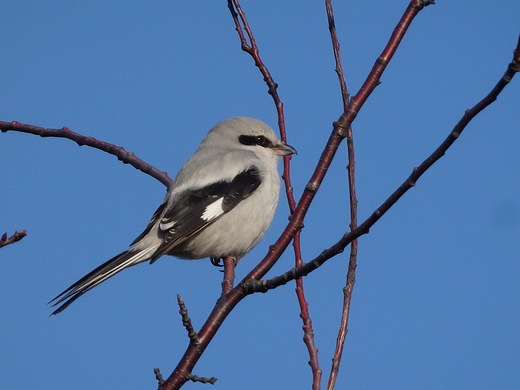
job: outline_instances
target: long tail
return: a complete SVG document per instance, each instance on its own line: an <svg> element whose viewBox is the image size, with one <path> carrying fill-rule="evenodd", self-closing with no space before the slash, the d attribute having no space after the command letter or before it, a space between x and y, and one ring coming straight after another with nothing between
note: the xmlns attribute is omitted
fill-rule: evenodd
<svg viewBox="0 0 520 390"><path fill-rule="evenodd" d="M124 269L147 260L151 258L156 248L138 249L132 247L127 250L114 257L101 265L80 279L50 301L49 304L53 302L52 307L56 306L63 302L51 315L52 316L61 312L82 295L88 291L116 274Z"/></svg>

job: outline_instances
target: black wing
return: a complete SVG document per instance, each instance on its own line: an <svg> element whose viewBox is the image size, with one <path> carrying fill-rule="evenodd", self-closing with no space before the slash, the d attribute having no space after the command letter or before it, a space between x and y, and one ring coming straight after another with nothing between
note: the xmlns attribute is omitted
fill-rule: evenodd
<svg viewBox="0 0 520 390"><path fill-rule="evenodd" d="M231 210L255 191L261 183L259 169L253 166L239 174L231 181L220 181L195 190L187 190L180 196L178 201L169 208L163 216L160 222L160 229L164 234L162 243L152 257L151 262L153 262L176 246L193 236Z"/></svg>

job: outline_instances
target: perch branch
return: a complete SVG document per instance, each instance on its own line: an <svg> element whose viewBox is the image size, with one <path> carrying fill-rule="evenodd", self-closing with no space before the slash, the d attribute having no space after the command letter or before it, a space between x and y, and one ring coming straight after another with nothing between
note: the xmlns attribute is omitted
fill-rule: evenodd
<svg viewBox="0 0 520 390"><path fill-rule="evenodd" d="M224 266L222 286L222 293L223 295L227 293L233 289L235 276L235 268L236 264L234 259L230 257L225 257L223 260Z"/></svg>

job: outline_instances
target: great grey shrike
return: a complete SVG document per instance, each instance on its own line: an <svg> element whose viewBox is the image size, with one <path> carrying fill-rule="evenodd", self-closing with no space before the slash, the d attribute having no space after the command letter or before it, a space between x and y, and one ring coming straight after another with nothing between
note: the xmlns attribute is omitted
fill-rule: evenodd
<svg viewBox="0 0 520 390"><path fill-rule="evenodd" d="M172 183L163 201L152 217L147 227L132 243L128 249L99 266L72 285L52 300L54 306L61 304L51 315L61 312L84 293L126 268L147 261L154 262L163 255L170 255L185 259L192 259L233 257L237 263L261 240L272 220L279 197L280 179L277 169L277 157L295 154L295 149L281 142L270 127L261 121L246 117L237 117L221 121L210 130L196 151L183 166Z"/></svg>

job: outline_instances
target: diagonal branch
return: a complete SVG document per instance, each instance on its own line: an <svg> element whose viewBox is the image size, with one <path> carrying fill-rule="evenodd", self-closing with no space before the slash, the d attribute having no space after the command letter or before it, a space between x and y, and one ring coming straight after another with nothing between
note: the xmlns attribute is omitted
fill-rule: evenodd
<svg viewBox="0 0 520 390"><path fill-rule="evenodd" d="M41 136L42 137L53 137L70 139L75 142L80 146L86 145L106 152L115 156L121 161L126 164L130 164L135 168L153 177L168 187L172 182L167 173L159 170L139 158L132 152L127 151L122 147L102 141L96 139L92 137L82 135L74 132L65 127L58 129L47 128L24 124L16 121L8 122L0 121L0 129L2 132L13 131L22 132Z"/></svg>
<svg viewBox="0 0 520 390"><path fill-rule="evenodd" d="M346 246L362 235L367 234L369 230L416 182L434 163L440 159L458 138L470 121L484 109L496 100L498 96L520 69L520 36L512 60L508 65L507 70L491 91L483 99L470 109L466 110L462 117L439 147L425 160L417 167L413 169L412 173L385 201L382 205L378 208L361 224L356 229L344 234L339 241L312 260L301 267L291 269L285 273L268 280L262 280L250 284L248 293L259 292L264 292L306 275L319 267L329 259L342 252Z"/></svg>

